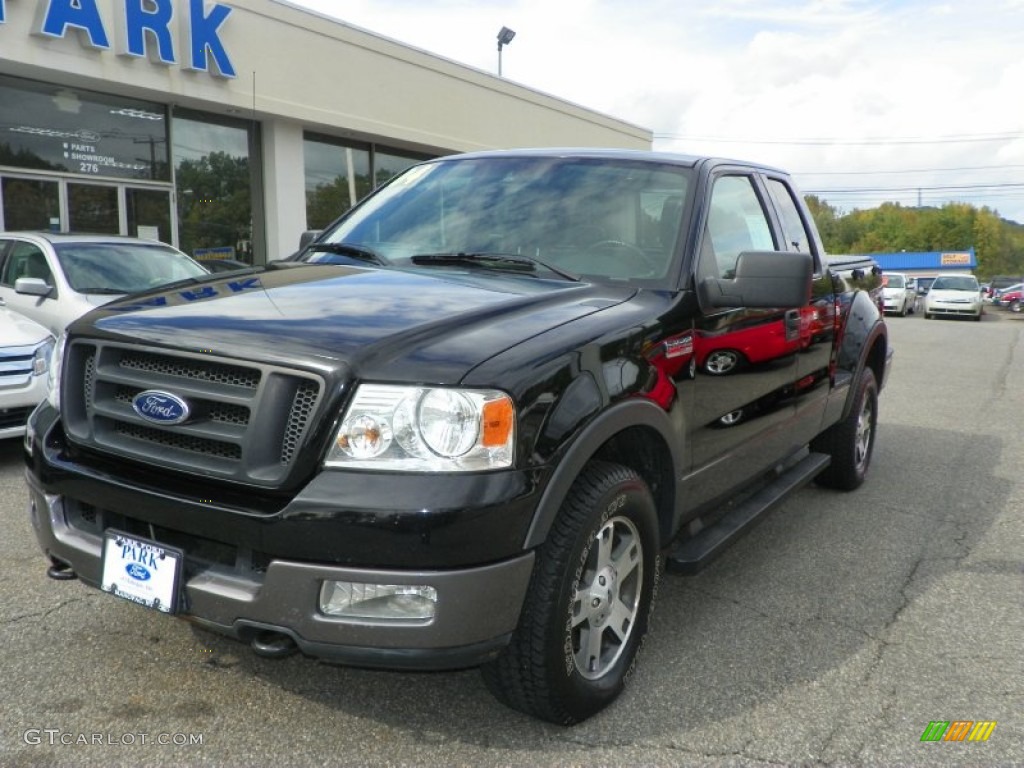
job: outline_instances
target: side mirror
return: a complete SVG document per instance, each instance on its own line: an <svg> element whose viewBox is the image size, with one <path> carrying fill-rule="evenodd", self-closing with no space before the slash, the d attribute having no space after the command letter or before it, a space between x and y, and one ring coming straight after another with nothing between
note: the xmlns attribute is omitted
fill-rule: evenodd
<svg viewBox="0 0 1024 768"><path fill-rule="evenodd" d="M16 278L15 285L15 293L45 297L51 295L52 289L42 278L28 277Z"/></svg>
<svg viewBox="0 0 1024 768"><path fill-rule="evenodd" d="M735 274L732 279L707 278L701 282L702 297L706 305L717 308L749 307L758 308L796 308L804 306L810 298L813 272L813 259L810 253L766 251L748 251L740 254L737 260Z"/></svg>
<svg viewBox="0 0 1024 768"><path fill-rule="evenodd" d="M323 230L306 230L301 234L299 244L299 249L303 250L308 244L314 240L321 234Z"/></svg>

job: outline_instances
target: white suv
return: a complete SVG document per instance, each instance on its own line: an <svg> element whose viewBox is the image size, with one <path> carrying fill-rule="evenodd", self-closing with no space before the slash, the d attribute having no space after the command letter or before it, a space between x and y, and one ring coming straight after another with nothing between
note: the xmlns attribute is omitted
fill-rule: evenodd
<svg viewBox="0 0 1024 768"><path fill-rule="evenodd" d="M44 325L56 336L61 335L68 324L95 307L127 294L145 290L186 278L208 275L208 271L184 253L164 243L142 239L103 235L80 235L32 232L0 232L0 298L12 309Z"/></svg>
<svg viewBox="0 0 1024 768"><path fill-rule="evenodd" d="M6 308L0 300L0 438L16 437L24 434L28 417L37 404L46 396L46 381L50 355L53 348L54 338L45 327Z"/></svg>
<svg viewBox="0 0 1024 768"><path fill-rule="evenodd" d="M913 285L913 281L904 274L887 272L882 274L882 292L883 310L887 313L893 313L903 316L913 312L917 296Z"/></svg>

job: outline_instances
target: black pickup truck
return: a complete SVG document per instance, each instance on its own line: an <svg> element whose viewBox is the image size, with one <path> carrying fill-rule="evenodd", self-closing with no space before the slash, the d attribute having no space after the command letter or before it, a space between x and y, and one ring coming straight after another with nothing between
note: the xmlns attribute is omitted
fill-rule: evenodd
<svg viewBox="0 0 1024 768"><path fill-rule="evenodd" d="M695 572L775 503L808 481L849 491L864 481L873 449L878 399L892 359L874 272L856 264L830 265L802 200L785 172L751 163L653 153L594 150L521 150L449 156L415 166L379 189L292 257L261 269L195 279L107 304L71 325L55 355L51 396L33 413L25 443L31 519L54 579L73 579L247 642L261 655L303 654L329 661L381 668L440 669L481 665L487 686L507 705L558 724L578 723L610 703L621 692L645 636L660 572Z"/></svg>

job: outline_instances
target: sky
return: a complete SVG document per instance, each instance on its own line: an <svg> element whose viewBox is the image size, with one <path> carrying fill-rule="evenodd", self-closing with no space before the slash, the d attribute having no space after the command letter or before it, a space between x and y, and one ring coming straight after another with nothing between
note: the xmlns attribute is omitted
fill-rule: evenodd
<svg viewBox="0 0 1024 768"><path fill-rule="evenodd" d="M875 0L461 0L289 0L294 4L496 76L498 68L497 31L506 26L517 34L500 54L503 78L652 130L655 150L725 156L773 164L792 172L803 192L818 195L842 213L891 201L910 206L965 202L1024 224L1024 0L885 1Z"/></svg>

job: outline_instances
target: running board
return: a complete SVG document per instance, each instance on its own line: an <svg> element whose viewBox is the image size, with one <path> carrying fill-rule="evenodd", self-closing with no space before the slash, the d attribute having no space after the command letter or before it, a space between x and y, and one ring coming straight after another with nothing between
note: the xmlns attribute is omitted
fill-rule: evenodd
<svg viewBox="0 0 1024 768"><path fill-rule="evenodd" d="M805 485L830 464L831 457L826 454L811 452L804 458L727 513L719 520L674 546L666 560L666 571L691 575L700 571L731 544L789 495Z"/></svg>

